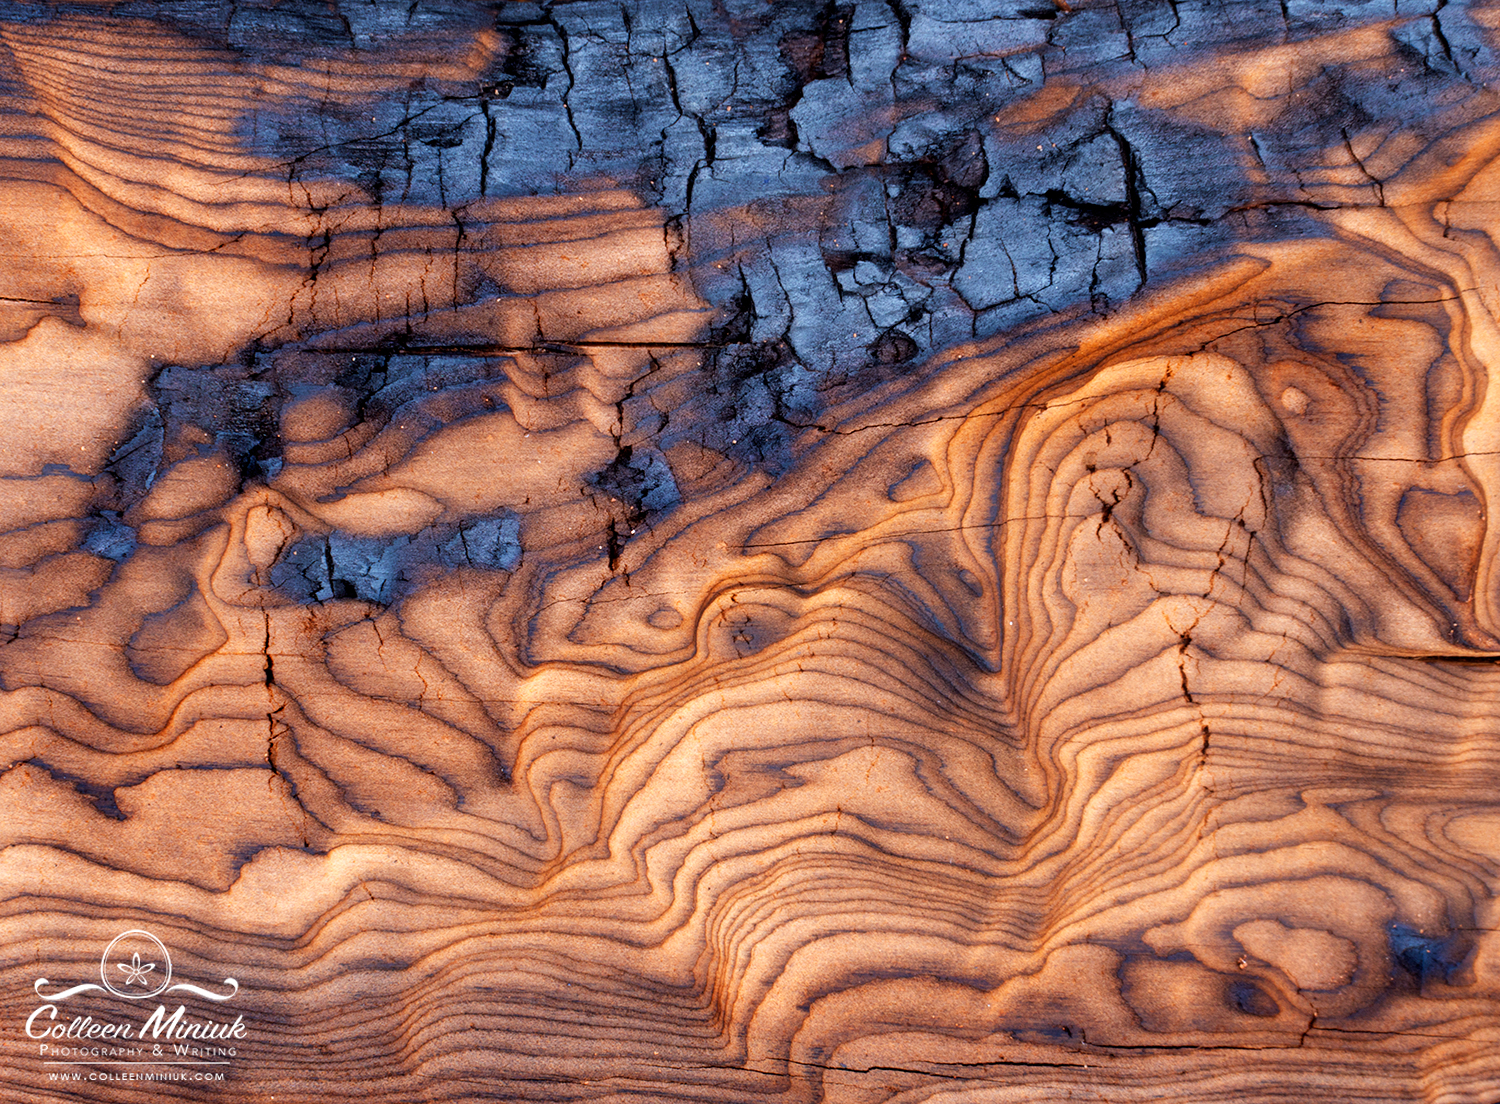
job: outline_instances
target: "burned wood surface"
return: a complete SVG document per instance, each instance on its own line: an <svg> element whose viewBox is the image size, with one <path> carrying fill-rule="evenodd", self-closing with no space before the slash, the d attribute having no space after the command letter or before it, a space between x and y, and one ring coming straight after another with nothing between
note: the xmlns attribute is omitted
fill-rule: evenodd
<svg viewBox="0 0 1500 1104"><path fill-rule="evenodd" d="M1500 666L1500 395L1487 386L1500 351L1499 9L1453 2L931 0L494 3L371 0L28 4L0 3L0 1062L6 1100L992 1102L1183 1100L1494 1101L1500 1093Z"/></svg>

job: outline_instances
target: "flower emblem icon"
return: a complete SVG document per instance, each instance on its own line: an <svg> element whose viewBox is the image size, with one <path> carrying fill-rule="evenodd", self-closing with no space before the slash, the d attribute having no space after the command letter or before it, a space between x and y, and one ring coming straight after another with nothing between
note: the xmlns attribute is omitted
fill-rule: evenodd
<svg viewBox="0 0 1500 1104"><path fill-rule="evenodd" d="M121 962L115 964L119 969L125 972L125 985L137 983L146 988L150 988L146 975L155 969L155 963L151 961L142 966L139 952L132 954L132 962L128 964Z"/></svg>
<svg viewBox="0 0 1500 1104"><path fill-rule="evenodd" d="M108 991L117 996L133 1000L149 999L167 990L172 980L172 966L171 957L164 943L149 932L137 929L117 935L106 948L100 962L100 977Z"/></svg>

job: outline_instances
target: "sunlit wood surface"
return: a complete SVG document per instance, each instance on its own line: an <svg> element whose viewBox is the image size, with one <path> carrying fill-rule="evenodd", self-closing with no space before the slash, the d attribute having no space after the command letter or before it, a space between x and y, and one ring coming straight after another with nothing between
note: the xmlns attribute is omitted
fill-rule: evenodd
<svg viewBox="0 0 1500 1104"><path fill-rule="evenodd" d="M1480 4L1010 2L395 4L0 5L0 1093L6 1100L1047 1102L1500 1100L1500 542L1487 525L1500 511L1500 117L1495 10ZM59 988L98 980L106 944L139 929L171 949L173 977L239 992L225 1005L187 992L160 998L190 1017L244 1018L223 1082L86 1081L121 1064L50 1065L26 1018ZM127 1003L96 985L57 1012L139 1023L158 1001Z"/></svg>

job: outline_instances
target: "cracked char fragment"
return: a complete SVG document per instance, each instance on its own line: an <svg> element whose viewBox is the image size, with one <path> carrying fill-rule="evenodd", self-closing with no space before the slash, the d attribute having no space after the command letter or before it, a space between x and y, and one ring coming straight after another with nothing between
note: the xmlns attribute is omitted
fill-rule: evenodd
<svg viewBox="0 0 1500 1104"><path fill-rule="evenodd" d="M838 169L881 163L886 153L885 143L895 122L895 94L890 77L901 61L902 39L900 26L886 4L866 4L857 6L850 31L848 74L807 83L789 115L801 138L801 148L825 160Z"/></svg>
<svg viewBox="0 0 1500 1104"><path fill-rule="evenodd" d="M609 465L588 477L589 484L625 504L632 524L679 504L681 499L676 483L664 457L654 450L624 445Z"/></svg>
<svg viewBox="0 0 1500 1104"><path fill-rule="evenodd" d="M1000 18L974 19L961 9L955 9L947 19L926 10L913 13L907 42L907 57L919 65L951 65L954 59L975 56L998 57L1034 51L1046 45L1049 21L1034 19Z"/></svg>
<svg viewBox="0 0 1500 1104"><path fill-rule="evenodd" d="M953 278L953 286L974 311L981 311L1009 302L1038 295L1050 286L1058 258L1051 243L1050 225L1044 201L1035 198L992 200L977 214L973 239L964 251L964 262Z"/></svg>
<svg viewBox="0 0 1500 1104"><path fill-rule="evenodd" d="M80 546L83 550L117 562L127 559L138 544L136 530L122 521L118 511L104 510L94 519Z"/></svg>
<svg viewBox="0 0 1500 1104"><path fill-rule="evenodd" d="M310 536L289 546L270 571L270 585L298 603L324 602L337 599L355 599L387 606L400 599L410 587L440 573L463 568L510 572L519 565L522 555L519 517L508 510L451 524L433 526L413 536L378 537L356 536L335 530L325 536Z"/></svg>
<svg viewBox="0 0 1500 1104"><path fill-rule="evenodd" d="M507 513L501 516L476 519L459 524L457 533L438 546L438 559L442 566L453 568L467 566L496 570L515 570L521 559L520 518L513 514Z"/></svg>

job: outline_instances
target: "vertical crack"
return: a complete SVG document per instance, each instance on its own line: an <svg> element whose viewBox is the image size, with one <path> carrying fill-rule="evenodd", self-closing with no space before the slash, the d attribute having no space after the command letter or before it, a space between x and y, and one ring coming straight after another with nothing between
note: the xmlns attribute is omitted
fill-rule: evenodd
<svg viewBox="0 0 1500 1104"><path fill-rule="evenodd" d="M1201 704L1191 690L1187 667L1188 661L1188 652L1193 642L1192 632L1201 620L1201 613L1187 629L1179 632L1179 640L1177 648L1177 662L1182 696L1185 701L1194 708L1198 715L1200 740L1197 756L1196 773L1202 775L1207 769L1211 738L1211 730ZM1212 786L1206 783L1204 788L1212 791Z"/></svg>
<svg viewBox="0 0 1500 1104"><path fill-rule="evenodd" d="M1429 17L1433 30L1433 35L1439 46L1445 58L1452 67L1455 73L1465 80L1473 84L1473 78L1458 62L1455 56L1450 43L1442 26L1441 15L1449 0L1439 0Z"/></svg>
<svg viewBox="0 0 1500 1104"><path fill-rule="evenodd" d="M487 195L489 171L489 162L497 134L496 120L490 109L489 99L487 95L480 95L479 104L486 123L486 135L480 159L479 193L481 198Z"/></svg>
<svg viewBox="0 0 1500 1104"><path fill-rule="evenodd" d="M1127 218L1139 281L1138 288L1144 286L1148 277L1146 246L1142 216L1141 186L1139 160L1129 140L1115 128L1107 115L1104 129L1115 141L1119 150L1123 169Z"/></svg>
<svg viewBox="0 0 1500 1104"><path fill-rule="evenodd" d="M1341 133L1345 149L1351 159L1372 186L1379 206L1383 207L1386 205L1382 182L1371 173L1354 150L1347 128L1341 128Z"/></svg>
<svg viewBox="0 0 1500 1104"><path fill-rule="evenodd" d="M273 699L275 690L274 660L270 651L271 635L269 612L263 609L263 616L264 622L262 647L264 684L268 691L268 699Z"/></svg>
<svg viewBox="0 0 1500 1104"><path fill-rule="evenodd" d="M271 625L269 612L263 608L263 632L261 646L263 661L263 678L267 693L267 709L265 716L267 727L265 761L271 776L268 780L268 786L275 790L275 781L280 780L283 785L279 794L285 807L289 797L298 815L288 814L296 824L303 848L309 847L310 839L307 831L308 813L298 798L296 785L282 770L277 761L279 743L288 730L286 725L278 719L287 707L277 688L271 644Z"/></svg>
<svg viewBox="0 0 1500 1104"><path fill-rule="evenodd" d="M569 84L560 97L570 129L574 138L577 152L581 153L584 147L571 102L571 95L576 85L576 81L571 62L571 47L569 35L564 25L552 12L549 5L546 14L547 20L559 37L561 48L561 63ZM569 154L569 169L571 170L576 162L575 154Z"/></svg>

